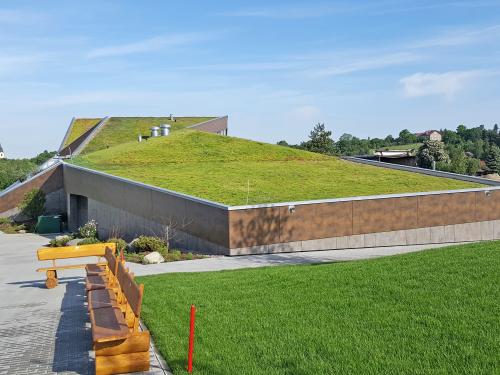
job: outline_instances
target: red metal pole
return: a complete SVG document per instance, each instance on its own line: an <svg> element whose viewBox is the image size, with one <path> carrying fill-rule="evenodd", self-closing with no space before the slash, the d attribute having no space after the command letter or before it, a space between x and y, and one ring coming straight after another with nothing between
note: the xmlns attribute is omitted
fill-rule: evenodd
<svg viewBox="0 0 500 375"><path fill-rule="evenodd" d="M190 326L189 339L188 360L188 373L192 373L193 361L194 340L195 318L195 314L196 310L194 305L191 305L190 316Z"/></svg>

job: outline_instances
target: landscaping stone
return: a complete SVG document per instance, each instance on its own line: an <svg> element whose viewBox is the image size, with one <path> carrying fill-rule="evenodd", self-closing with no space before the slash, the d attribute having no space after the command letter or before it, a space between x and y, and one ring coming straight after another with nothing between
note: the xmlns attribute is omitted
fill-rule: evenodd
<svg viewBox="0 0 500 375"><path fill-rule="evenodd" d="M70 241L67 244L67 246L74 246L78 245L78 241L79 242L83 239L74 239Z"/></svg>
<svg viewBox="0 0 500 375"><path fill-rule="evenodd" d="M162 255L158 252L152 252L150 253L144 257L143 262L145 264L157 264L165 262L165 260Z"/></svg>

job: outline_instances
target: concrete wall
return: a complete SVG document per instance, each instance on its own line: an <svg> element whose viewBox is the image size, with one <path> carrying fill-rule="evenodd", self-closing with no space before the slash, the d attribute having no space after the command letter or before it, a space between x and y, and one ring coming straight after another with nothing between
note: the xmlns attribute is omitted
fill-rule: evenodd
<svg viewBox="0 0 500 375"><path fill-rule="evenodd" d="M487 221L459 224L384 232L344 236L298 241L277 243L230 249L230 255L266 254L271 253L325 250L353 249L367 247L400 246L423 244L428 244L459 243L472 241L489 240L500 240L500 220Z"/></svg>
<svg viewBox="0 0 500 375"><path fill-rule="evenodd" d="M244 208L229 208L229 224L230 230L229 245L230 249L247 249L278 244L302 243L304 241L345 237L355 238L362 235L412 230L488 221L500 220L500 189L482 189L460 192L448 192L377 197L362 197L326 202L303 203ZM240 250L235 253L243 253L248 250Z"/></svg>
<svg viewBox="0 0 500 375"><path fill-rule="evenodd" d="M228 125L228 116L225 116L210 120L209 120L205 122L190 126L187 128L208 132L215 133L219 133L223 131L227 131Z"/></svg>
<svg viewBox="0 0 500 375"><path fill-rule="evenodd" d="M153 227L155 232L162 232L165 226L173 227L182 232L178 237L178 246L195 250L202 246L204 250L213 253L227 253L229 234L228 218L226 206L143 184L78 167L64 164L64 182L67 196L76 195L88 197L88 219L94 219L98 222L104 236L114 231L130 238L140 234L152 234ZM74 217L70 209L69 218Z"/></svg>
<svg viewBox="0 0 500 375"><path fill-rule="evenodd" d="M61 213L66 211L65 199L63 189L63 168L62 164L58 164L27 180L10 190L0 193L0 217L13 216L18 213L17 207L22 201L26 193L36 188L41 189L46 195L46 210L50 213Z"/></svg>

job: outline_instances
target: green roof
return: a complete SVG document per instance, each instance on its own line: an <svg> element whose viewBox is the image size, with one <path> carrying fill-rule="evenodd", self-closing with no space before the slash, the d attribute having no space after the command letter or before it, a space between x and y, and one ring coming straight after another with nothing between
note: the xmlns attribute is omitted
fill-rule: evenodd
<svg viewBox="0 0 500 375"><path fill-rule="evenodd" d="M371 166L346 161L338 158L280 146L191 130L182 130L165 137L160 137L141 142L134 141L78 157L70 161L75 164L156 186L230 205L239 205L335 198L397 193L406 193L471 188L482 185L455 180Z"/></svg>
<svg viewBox="0 0 500 375"><path fill-rule="evenodd" d="M216 118L214 117L176 117L174 122L168 117L111 117L106 122L102 128L83 150L82 153L90 153L99 150L115 146L122 143L130 142L136 140L139 134L146 136L150 134L150 128L154 126L158 126L162 124L167 124L171 125L171 131L175 131L183 128L201 123Z"/></svg>
<svg viewBox="0 0 500 375"><path fill-rule="evenodd" d="M103 119L101 118L78 118L73 121L71 127L70 131L63 145L64 148L69 145L79 137L96 125Z"/></svg>

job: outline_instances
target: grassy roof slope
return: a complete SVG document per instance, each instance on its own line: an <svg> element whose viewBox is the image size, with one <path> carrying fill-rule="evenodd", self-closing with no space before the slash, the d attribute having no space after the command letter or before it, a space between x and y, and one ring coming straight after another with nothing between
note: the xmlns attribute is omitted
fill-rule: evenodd
<svg viewBox="0 0 500 375"><path fill-rule="evenodd" d="M74 120L68 137L65 141L63 147L64 147L70 144L83 134L94 126L102 120L101 118L80 118Z"/></svg>
<svg viewBox="0 0 500 375"><path fill-rule="evenodd" d="M150 128L154 126L158 126L162 124L170 124L172 131L178 130L193 125L215 118L213 117L177 117L175 121L171 121L169 117L111 117L95 137L89 143L82 152L89 153L117 145L123 143L130 142L136 140L139 134L146 135L150 135Z"/></svg>
<svg viewBox="0 0 500 375"><path fill-rule="evenodd" d="M72 163L153 185L231 205L236 205L319 199L356 196L469 188L480 185L455 180L434 177L353 163L336 158L280 146L189 130L174 133L167 137L161 137L142 142L133 142L74 158Z"/></svg>

